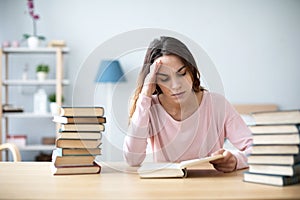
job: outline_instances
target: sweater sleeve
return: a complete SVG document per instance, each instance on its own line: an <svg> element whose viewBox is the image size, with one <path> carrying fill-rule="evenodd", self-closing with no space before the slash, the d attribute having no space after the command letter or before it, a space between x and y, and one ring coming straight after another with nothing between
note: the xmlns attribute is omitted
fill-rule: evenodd
<svg viewBox="0 0 300 200"><path fill-rule="evenodd" d="M233 155L237 158L237 164L236 169L248 168L247 159L247 155L251 154L252 148L252 135L250 130L245 123L241 117L229 102L227 102L227 107L226 105L227 113L227 118L225 124L225 135L228 140L239 150L236 150L232 151Z"/></svg>
<svg viewBox="0 0 300 200"><path fill-rule="evenodd" d="M125 159L130 166L137 166L141 164L144 160L146 155L147 142L147 138L149 138L150 126L150 117L151 97L140 94L136 104L136 108L131 119L127 134L124 141L123 148L123 154Z"/></svg>

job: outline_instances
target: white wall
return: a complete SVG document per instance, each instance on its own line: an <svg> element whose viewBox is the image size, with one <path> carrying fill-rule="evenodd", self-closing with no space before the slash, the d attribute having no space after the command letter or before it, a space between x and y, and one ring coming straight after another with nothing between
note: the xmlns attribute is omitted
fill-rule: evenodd
<svg viewBox="0 0 300 200"><path fill-rule="evenodd" d="M186 1L174 0L158 1L160 0L144 1L134 0L130 1L114 0L110 1L88 0L84 1L74 0L54 0L50 1L35 0L36 12L42 18L38 23L38 33L47 37L48 41L52 39L64 39L72 51L67 58L67 77L71 80L71 84L66 90L66 101L70 104L74 101L75 105L84 105L93 103L105 105L106 100L103 86L94 85L93 81L98 66L85 69L81 68L86 60L95 49L114 37L131 30L145 28L165 29L179 33L197 43L205 51L215 65L223 83L225 96L233 103L276 103L283 109L291 109L300 108L300 92L298 80L300 69L299 65L300 39L300 1L294 0L253 0L249 1L235 0L220 1L210 0L203 1L195 0ZM143 60L143 49L125 54L120 59L123 68L127 75L128 82L118 86L120 92L114 93L117 97L114 104L118 106L118 116L114 123L118 124L113 131L117 138L115 143L120 147L122 138L126 131L127 119L127 106L128 98L134 87L137 71ZM32 21L25 12L27 9L25 0L0 0L0 41L20 39L23 33L30 33L32 29ZM120 41L120 49L125 44L137 42L133 41ZM112 156L117 159L121 159L120 152ZM81 86L76 86L77 81L82 79ZM151 41L144 41L145 45Z"/></svg>

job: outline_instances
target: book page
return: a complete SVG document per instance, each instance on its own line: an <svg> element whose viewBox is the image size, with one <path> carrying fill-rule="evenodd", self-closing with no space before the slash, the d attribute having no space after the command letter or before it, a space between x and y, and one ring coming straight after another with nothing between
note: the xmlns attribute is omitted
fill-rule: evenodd
<svg viewBox="0 0 300 200"><path fill-rule="evenodd" d="M203 158L198 159L188 160L180 162L179 167L182 169L194 166L200 164L208 162L219 159L224 157L224 156L220 154L220 155L211 156Z"/></svg>
<svg viewBox="0 0 300 200"><path fill-rule="evenodd" d="M166 169L164 168L173 169L180 169L180 163L171 163L165 162L167 163L145 163L138 169L138 173L145 173L152 172L157 170Z"/></svg>
<svg viewBox="0 0 300 200"><path fill-rule="evenodd" d="M144 163L138 170L138 172L140 176L140 178L162 178L181 177L181 178L185 176L184 170L180 169L179 164L180 163Z"/></svg>

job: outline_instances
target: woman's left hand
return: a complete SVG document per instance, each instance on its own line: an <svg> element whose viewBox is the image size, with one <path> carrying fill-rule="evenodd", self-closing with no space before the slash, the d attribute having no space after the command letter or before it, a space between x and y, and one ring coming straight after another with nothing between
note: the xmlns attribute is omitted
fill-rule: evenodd
<svg viewBox="0 0 300 200"><path fill-rule="evenodd" d="M214 168L219 171L226 172L231 172L235 170L236 170L237 163L237 159L236 158L231 152L224 149L220 149L212 154L212 155L216 155L221 154L224 156L223 158L212 161L209 163L213 164Z"/></svg>

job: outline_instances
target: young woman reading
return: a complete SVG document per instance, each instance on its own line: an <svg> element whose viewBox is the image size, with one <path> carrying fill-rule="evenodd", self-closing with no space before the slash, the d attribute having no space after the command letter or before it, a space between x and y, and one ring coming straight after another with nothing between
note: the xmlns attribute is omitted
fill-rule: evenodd
<svg viewBox="0 0 300 200"><path fill-rule="evenodd" d="M224 154L223 158L211 162L218 171L228 172L247 167L247 159L246 155L251 151L252 140L250 131L240 116L232 106L222 95L210 92L200 85L200 74L195 61L189 49L180 40L170 37L162 37L151 42L146 53L144 64L139 75L137 86L131 107L130 114L130 122L128 132L124 142L124 156L129 165L135 166L139 165L144 161L148 142L150 142L154 157L154 162L179 162L185 160L200 158L217 154ZM226 137L239 151L231 151L223 149L223 145Z"/></svg>

